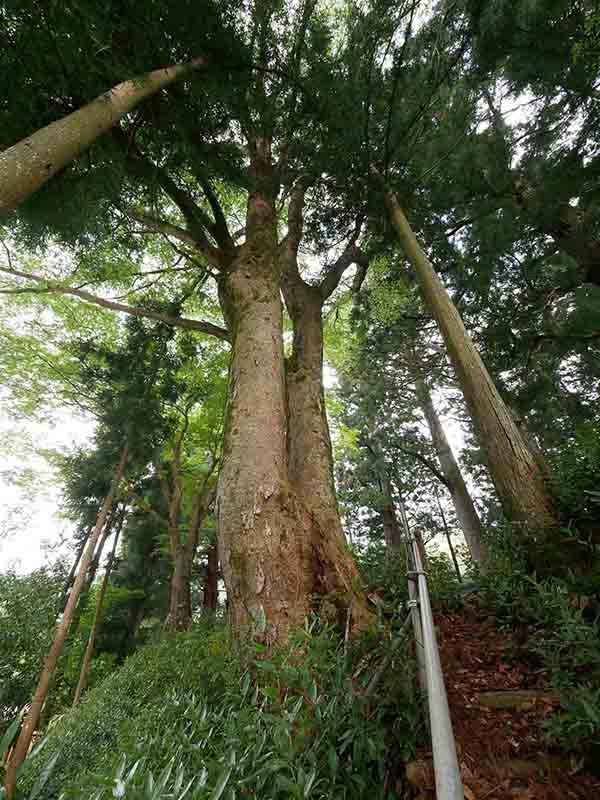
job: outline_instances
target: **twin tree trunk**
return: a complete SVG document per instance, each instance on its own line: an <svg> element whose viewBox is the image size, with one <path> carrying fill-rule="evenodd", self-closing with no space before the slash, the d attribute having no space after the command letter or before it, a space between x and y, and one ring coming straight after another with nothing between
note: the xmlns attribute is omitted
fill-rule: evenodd
<svg viewBox="0 0 600 800"><path fill-rule="evenodd" d="M362 609L352 581L357 572L343 539L334 497L328 434L322 398L321 373L311 389L304 387L301 374L309 380L321 359L320 306L313 308L313 333L296 333L307 342L316 330L317 340L305 352L295 351L298 360L286 369L283 348L283 321L281 297L282 265L278 249L274 178L269 142L257 141L252 166L254 185L248 199L245 242L220 277L220 299L232 340L232 357L226 419L223 465L218 488L219 552L228 594L231 621L235 630L249 628L268 643L286 637L291 627L302 624L307 613L316 607L316 599L328 594L343 614L351 603L353 618L360 620Z"/></svg>
<svg viewBox="0 0 600 800"><path fill-rule="evenodd" d="M94 550L115 500L118 488L124 475L128 456L128 447L124 446L112 483L111 488L99 512L95 526L88 540L81 558L79 570L72 587L61 621L57 626L54 639L45 661L29 710L6 768L5 785L7 800L13 800L16 789L17 772L26 757L46 699L51 680L68 633L71 621L85 581L87 572L93 558Z"/></svg>
<svg viewBox="0 0 600 800"><path fill-rule="evenodd" d="M417 383L417 392L420 404L428 425L432 441L438 457L442 472L447 481L447 487L450 493L457 518L464 535L471 557L477 565L481 565L485 560L485 550L481 540L481 524L480 519L451 448L427 387L420 379Z"/></svg>
<svg viewBox="0 0 600 800"><path fill-rule="evenodd" d="M531 451L496 388L463 324L462 319L427 257L421 248L394 194L386 189L385 200L391 221L397 233L404 251L413 266L427 305L436 320L443 337L470 412L489 471L507 518L535 534L556 528L558 522L547 480L547 474L539 460Z"/></svg>

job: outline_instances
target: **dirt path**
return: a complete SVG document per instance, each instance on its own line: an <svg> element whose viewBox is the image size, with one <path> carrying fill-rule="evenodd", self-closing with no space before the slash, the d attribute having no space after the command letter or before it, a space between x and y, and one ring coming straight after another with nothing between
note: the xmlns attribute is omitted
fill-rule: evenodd
<svg viewBox="0 0 600 800"><path fill-rule="evenodd" d="M600 800L600 779L582 771L582 766L551 747L543 732L543 722L560 704L559 696L547 689L545 670L523 658L517 635L499 631L492 619L485 619L476 605L469 605L461 612L436 614L440 650L465 791L465 800ZM430 751L423 751L412 766L413 782L419 785L422 800L434 797ZM488 692L513 692L519 690L528 690L517 699L517 708L497 708L484 704ZM495 705L507 700L506 694L488 698ZM511 704L516 698L507 697Z"/></svg>

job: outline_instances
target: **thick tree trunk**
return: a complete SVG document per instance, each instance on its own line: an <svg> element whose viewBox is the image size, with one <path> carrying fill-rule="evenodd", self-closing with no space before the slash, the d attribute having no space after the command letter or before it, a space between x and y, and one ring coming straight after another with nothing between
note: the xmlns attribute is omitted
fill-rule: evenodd
<svg viewBox="0 0 600 800"><path fill-rule="evenodd" d="M15 794L17 771L25 759L47 695L51 679L68 633L74 610L80 596L89 566L92 560L95 547L114 502L119 486L124 475L129 450L125 445L112 482L111 488L99 512L95 527L87 543L80 564L80 568L74 583L61 621L57 626L54 639L46 659L36 690L32 699L28 716L23 725L18 739L6 769L5 787L8 800L13 800Z"/></svg>
<svg viewBox="0 0 600 800"><path fill-rule="evenodd" d="M102 613L104 600L106 593L115 558L119 538L124 518L124 510L121 515L115 532L113 546L105 571L102 581L93 621L81 666L80 674L73 701L74 706L80 702L81 696L87 684L88 675L94 648L97 631Z"/></svg>
<svg viewBox="0 0 600 800"><path fill-rule="evenodd" d="M207 555L207 568L204 589L203 605L204 609L211 611L216 611L218 604L218 546L215 544L209 548Z"/></svg>
<svg viewBox="0 0 600 800"><path fill-rule="evenodd" d="M507 517L533 532L556 528L557 518L544 471L527 446L512 417L511 413L501 398L474 345L466 330L457 310L418 242L394 194L386 190L385 195L386 206L403 248L414 269L428 307L438 324L467 402L490 473Z"/></svg>
<svg viewBox="0 0 600 800"><path fill-rule="evenodd" d="M99 137L116 124L120 118L145 99L171 83L191 69L204 63L204 59L196 59L192 64L171 66L119 84L87 105L64 118L50 124L17 143L0 154L0 215L12 211L59 171L83 152Z"/></svg>
<svg viewBox="0 0 600 800"><path fill-rule="evenodd" d="M221 305L232 337L232 356L226 417L223 466L219 476L218 499L219 554L228 594L230 620L235 631L251 628L254 635L269 642L286 637L291 626L302 624L314 589L312 557L310 550L311 519L288 482L286 404L279 263L277 257L276 212L272 187L273 173L268 143L260 142L260 150L253 160L253 172L257 186L248 199L246 241L220 280Z"/></svg>
<svg viewBox="0 0 600 800"><path fill-rule="evenodd" d="M455 458L438 415L434 406L429 390L423 381L419 380L417 384L417 391L421 408L426 419L442 471L447 481L456 515L464 535L472 559L477 565L481 565L485 560L485 550L481 540L481 524L480 519L462 475L460 468Z"/></svg>
<svg viewBox="0 0 600 800"><path fill-rule="evenodd" d="M325 404L323 381L323 344L322 311L323 299L320 288L298 281L284 280L284 298L294 326L293 352L286 365L289 434L288 439L289 469L290 480L312 515L314 521L312 549L318 566L316 590L320 596L329 595L345 598L346 604L351 597L353 622L362 626L370 619L365 599L359 589L361 582L355 562L349 550L340 520L334 483L332 450Z"/></svg>

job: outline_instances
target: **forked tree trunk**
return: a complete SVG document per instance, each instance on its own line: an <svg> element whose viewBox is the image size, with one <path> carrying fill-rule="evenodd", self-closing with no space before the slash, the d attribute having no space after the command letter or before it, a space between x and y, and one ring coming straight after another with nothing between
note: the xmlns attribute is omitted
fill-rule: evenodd
<svg viewBox="0 0 600 800"><path fill-rule="evenodd" d="M99 512L95 527L88 541L81 559L80 568L69 596L62 620L57 626L54 639L45 661L36 690L32 699L29 712L24 722L18 739L6 768L5 787L8 800L13 800L15 794L17 771L27 755L48 691L51 679L68 633L74 610L80 596L93 555L95 547L112 506L125 471L129 451L125 444L109 491Z"/></svg>
<svg viewBox="0 0 600 800"><path fill-rule="evenodd" d="M80 702L81 696L87 684L88 675L94 648L98 625L102 615L104 600L115 559L116 551L125 513L123 509L115 532L113 546L105 571L102 581L98 597L97 604L81 667L80 674L73 701L74 706Z"/></svg>
<svg viewBox="0 0 600 800"><path fill-rule="evenodd" d="M156 70L140 77L117 85L82 108L65 117L50 124L17 143L0 154L0 216L13 210L37 190L54 175L88 148L94 141L117 123L119 119L142 101L167 86L193 68L204 64L204 59L197 59L189 64L173 66Z"/></svg>
<svg viewBox="0 0 600 800"><path fill-rule="evenodd" d="M481 522L463 477L459 466L455 458L434 405L428 388L422 380L417 380L417 392L420 404L428 425L433 444L443 473L446 479L457 518L463 532L472 559L480 567L485 560L485 549L481 540Z"/></svg>
<svg viewBox="0 0 600 800"><path fill-rule="evenodd" d="M285 638L292 626L300 625L314 606L315 597L337 589L336 604L349 606L350 596L340 597L340 577L352 562L344 543L318 522L322 519L336 520L320 482L306 473L306 481L296 478L309 464L301 458L297 444L307 431L307 424L320 428L323 412L321 395L299 421L294 392L288 393L292 406L288 419L281 296L281 263L278 250L275 199L275 179L269 141L255 142L251 171L255 187L249 195L246 222L246 240L222 274L220 282L221 305L232 337L232 357L225 429L224 458L218 489L219 553L227 590L230 618L236 631L249 627L267 642ZM314 456L320 459L322 441ZM309 484L316 489L312 496L307 488Z"/></svg>
<svg viewBox="0 0 600 800"><path fill-rule="evenodd" d="M501 398L470 337L455 306L418 242L394 194L386 189L385 200L391 221L397 233L403 249L413 266L427 305L436 320L443 337L472 417L491 476L507 517L529 531L538 532L555 528L558 523L545 472L528 447L516 425L509 410Z"/></svg>
<svg viewBox="0 0 600 800"><path fill-rule="evenodd" d="M218 548L216 543L209 548L207 555L207 568L204 589L203 605L204 609L211 611L216 611L218 604Z"/></svg>

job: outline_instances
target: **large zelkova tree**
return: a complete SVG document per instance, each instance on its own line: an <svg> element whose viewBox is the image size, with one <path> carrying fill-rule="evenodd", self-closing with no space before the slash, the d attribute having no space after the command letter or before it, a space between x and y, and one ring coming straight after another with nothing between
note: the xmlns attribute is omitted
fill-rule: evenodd
<svg viewBox="0 0 600 800"><path fill-rule="evenodd" d="M358 575L350 557L341 558L345 547L339 526L324 527L318 518L335 513L331 490L326 512L304 501L311 493L290 469L290 385L286 391L281 290L286 235L282 217L290 185L308 172L319 179L313 202L318 202L328 160L338 156L325 127L338 116L332 90L347 73L342 59L335 59L334 20L310 2L294 10L260 2L245 15L228 12L228 21L214 16L210 37L199 35L197 8L192 19L184 2L154 18L155 4L149 3L133 15L119 14L119 35L140 46L134 61L138 62L167 51L183 64L190 48L220 53L214 70L191 75L119 125L88 152L94 178L81 158L22 207L20 231L50 231L62 238L100 242L116 229L123 251L131 253L150 232L167 237L183 252L188 265L199 263L215 277L232 352L230 388L218 501L220 552L235 627L254 621L266 636L274 639L302 620L316 596L332 592L342 606L351 605L356 621L365 617L364 604L356 591ZM77 48L67 48L52 77L45 63L43 85L53 82L53 96L72 93L71 67L91 39L104 41L112 55L115 36L91 5L77 8L80 20L52 19L52 36L77 41ZM77 173L86 189L66 211L67 225L51 217L51 195L64 197ZM307 430L319 409L298 402L294 416L303 415L307 423L297 423L295 430ZM82 65L77 63L77 95L91 90L81 85ZM15 20L16 29L31 21L24 8ZM231 222L242 204L240 231L233 229ZM347 80L345 106L351 106L351 80Z"/></svg>

